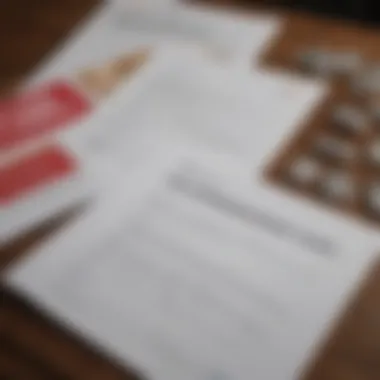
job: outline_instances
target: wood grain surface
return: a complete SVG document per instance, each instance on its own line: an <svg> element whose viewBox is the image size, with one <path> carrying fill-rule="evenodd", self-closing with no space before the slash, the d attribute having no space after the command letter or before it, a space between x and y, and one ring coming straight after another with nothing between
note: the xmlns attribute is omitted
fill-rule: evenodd
<svg viewBox="0 0 380 380"><path fill-rule="evenodd" d="M64 379L71 380L96 380L131 379L135 378L131 371L101 354L96 348L88 346L72 333L66 331L37 311L25 301L3 287L0 292L0 380ZM7 91L20 81L67 33L97 2L93 0L1 0L0 5L0 86L3 91ZM355 296L328 340L309 368L304 380L380 380L380 267L374 267L366 282ZM304 15L286 15L287 21L284 31L263 59L262 65L282 67L287 70L294 70L294 54L310 44L321 43L335 46L359 49L368 57L377 58L377 48L380 44L380 32L357 26L317 19ZM38 242L75 216L80 209L71 211L8 246L0 248L0 270L4 272L13 260L20 259ZM313 118L312 123L321 122L324 112L322 108ZM225 4L232 3L228 0L223 0Z"/></svg>

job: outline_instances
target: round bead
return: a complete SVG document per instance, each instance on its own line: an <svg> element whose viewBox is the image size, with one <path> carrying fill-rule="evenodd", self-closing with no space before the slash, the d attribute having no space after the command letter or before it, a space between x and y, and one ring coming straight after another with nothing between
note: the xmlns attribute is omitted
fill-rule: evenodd
<svg viewBox="0 0 380 380"><path fill-rule="evenodd" d="M354 182L352 178L349 174L342 172L333 172L328 174L321 184L321 189L324 195L331 199L341 202L349 201L353 198L354 194Z"/></svg>
<svg viewBox="0 0 380 380"><path fill-rule="evenodd" d="M313 49L307 51L301 52L298 57L299 65L305 70L320 76L339 75L343 75L350 74L359 70L359 68L363 65L363 61L360 55L354 52L335 52L319 49Z"/></svg>
<svg viewBox="0 0 380 380"><path fill-rule="evenodd" d="M297 182L302 184L306 184L310 183L315 180L318 176L320 172L320 165L316 161L309 158L304 157L298 159L294 162L292 164L290 168L290 175L291 179Z"/></svg>

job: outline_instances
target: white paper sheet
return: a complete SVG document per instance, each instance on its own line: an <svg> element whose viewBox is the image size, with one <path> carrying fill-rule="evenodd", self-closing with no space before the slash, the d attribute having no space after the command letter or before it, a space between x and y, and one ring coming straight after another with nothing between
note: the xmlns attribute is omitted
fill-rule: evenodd
<svg viewBox="0 0 380 380"><path fill-rule="evenodd" d="M130 175L127 188L122 186L105 202L10 272L6 279L11 286L26 294L59 319L110 354L134 366L151 380L249 380L254 379L277 380L296 380L324 338L372 260L379 246L376 234L317 210L277 192L252 179L251 166L222 155L201 152L193 147L180 150L177 144L167 147L167 155L161 154L142 170Z"/></svg>
<svg viewBox="0 0 380 380"><path fill-rule="evenodd" d="M32 84L61 76L68 76L80 69L93 66L114 57L143 46L160 47L171 45L184 45L213 50L220 55L241 63L246 67L250 66L280 29L282 23L277 17L265 16L257 16L247 17L231 15L214 10L204 10L195 6L179 5L174 6L156 7L152 10L131 6L132 2L111 2L106 3L94 12L87 22L71 34L64 44L41 66L31 78L29 83Z"/></svg>
<svg viewBox="0 0 380 380"><path fill-rule="evenodd" d="M327 87L324 83L311 82L276 72L254 71L250 73L244 72L229 65L218 65L211 61L194 54L179 53L176 49L167 49L143 69L135 78L114 94L94 116L80 125L80 133L74 132L83 144L83 149L90 151L94 154L110 154L126 165L136 164L132 158L139 154L144 161L149 156L149 152L158 145L158 141L175 136L179 139L193 141L200 145L242 157L250 162L253 170L260 170L296 128L310 117L327 92Z"/></svg>

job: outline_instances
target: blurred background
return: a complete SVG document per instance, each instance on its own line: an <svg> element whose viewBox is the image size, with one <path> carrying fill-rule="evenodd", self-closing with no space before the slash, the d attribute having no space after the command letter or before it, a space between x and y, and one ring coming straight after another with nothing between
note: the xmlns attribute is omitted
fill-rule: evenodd
<svg viewBox="0 0 380 380"><path fill-rule="evenodd" d="M373 22L377 23L380 22L380 3L375 0L279 0L272 3L278 3L289 7L293 7L320 13L325 13L332 16L354 19L362 21Z"/></svg>
<svg viewBox="0 0 380 380"><path fill-rule="evenodd" d="M74 337L59 329L13 295L6 293L0 287L0 366L2 357L9 357L17 368L24 371L21 377L3 378L0 373L0 379L16 380L48 379L55 380L70 379L91 380L132 379L125 376L125 369L112 363ZM301 17L294 17L290 27L268 58L268 62L288 69L293 67L297 53L320 41L339 48L354 49L366 59L380 62L380 55L377 51L380 44L380 35L377 28L380 23L380 3L372 0L195 0L200 3L239 5L252 8L268 6L285 10L286 18L301 10ZM63 40L72 29L99 1L95 0L0 0L0 91L11 91L40 62ZM315 367L311 368L309 380L380 380L380 349L380 305L378 301L380 292L380 266L360 297L356 299L350 312L344 320ZM14 244L0 249L0 276L2 267L23 254L62 224L62 219L41 227ZM377 27L373 30L356 28L339 20L351 20ZM329 115L329 108L318 120L319 125L325 125L325 120ZM335 18L337 22L325 23L327 18ZM319 15L320 18L309 17L308 13ZM33 371L43 375L33 376ZM347 98L337 97L338 102ZM63 216L63 221L71 217Z"/></svg>
<svg viewBox="0 0 380 380"><path fill-rule="evenodd" d="M224 2L247 5L261 3L268 5L275 5L290 9L296 9L313 12L333 17L350 19L373 24L380 24L380 2L375 0L224 0Z"/></svg>

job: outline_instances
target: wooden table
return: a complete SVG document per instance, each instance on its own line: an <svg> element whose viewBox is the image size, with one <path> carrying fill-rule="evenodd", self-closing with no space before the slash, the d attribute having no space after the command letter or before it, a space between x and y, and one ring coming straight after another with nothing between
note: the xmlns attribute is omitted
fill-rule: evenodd
<svg viewBox="0 0 380 380"><path fill-rule="evenodd" d="M101 355L94 347L89 347L59 327L37 312L25 301L3 288L1 292L0 317L0 380L69 379L94 380L133 379L131 372ZM3 90L7 90L20 80L46 53L57 41L61 39L86 12L96 4L95 0L2 0L0 7L0 85ZM352 301L350 306L323 349L311 366L304 380L371 380L380 379L380 303L378 299L380 292L380 268L375 268L367 281ZM283 33L263 58L262 64L268 66L279 66L292 71L294 52L311 43L320 43L337 47L353 47L362 51L366 56L377 58L377 48L380 44L380 32L353 25L315 19L308 15L287 15L287 24ZM14 260L27 252L34 244L72 218L77 210L73 210L48 226L43 226L16 242L0 249L0 267L3 271ZM322 115L317 114L312 122L321 122ZM232 1L224 0L225 4Z"/></svg>

